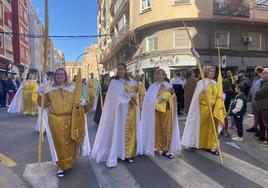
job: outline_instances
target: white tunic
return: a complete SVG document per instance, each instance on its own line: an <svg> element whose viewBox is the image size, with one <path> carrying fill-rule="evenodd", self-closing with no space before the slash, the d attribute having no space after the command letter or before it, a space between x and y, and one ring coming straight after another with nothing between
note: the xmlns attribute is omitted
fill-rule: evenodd
<svg viewBox="0 0 268 188"><path fill-rule="evenodd" d="M161 85L163 85L167 88L172 88L172 87L168 82L164 82L160 83L157 82L150 85L144 99L141 118L141 124L140 122L141 132L140 146L138 152L138 153L142 155L144 154L154 156L155 140L155 108L157 96ZM173 116L172 135L170 147L168 152L173 153L177 152L181 150L180 138L179 127L178 117L176 112L178 111L176 110L175 110L175 114ZM173 108L176 109L177 105L175 101Z"/></svg>
<svg viewBox="0 0 268 188"><path fill-rule="evenodd" d="M182 138L182 145L188 147L192 147L199 148L199 144L200 126L200 119L199 100L199 96L202 91L205 91L205 89L210 81L215 85L216 85L216 82L214 80L210 80L206 78L205 81L205 88L201 79L197 84L191 103L184 130Z"/></svg>
<svg viewBox="0 0 268 188"><path fill-rule="evenodd" d="M110 84L107 92L103 110L95 140L92 152L92 157L96 159L97 163L106 161L106 165L109 167L113 167L117 165L117 157L125 161L125 136L127 117L128 112L129 100L132 96L137 94L127 94L125 91L125 80L112 80ZM136 122L137 128L137 141L139 138L139 106L137 105ZM131 80L127 81L128 85L133 87L137 83ZM137 103L138 105L138 96L137 98Z"/></svg>

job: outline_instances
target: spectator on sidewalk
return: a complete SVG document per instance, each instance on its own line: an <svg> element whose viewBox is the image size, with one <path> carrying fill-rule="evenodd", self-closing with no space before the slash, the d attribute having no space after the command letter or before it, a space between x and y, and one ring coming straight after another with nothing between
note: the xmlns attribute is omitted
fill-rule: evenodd
<svg viewBox="0 0 268 188"><path fill-rule="evenodd" d="M229 116L231 116L235 119L234 120L237 130L237 134L238 136L232 138L232 140L237 141L243 141L243 120L247 110L247 98L245 94L244 93L245 89L245 85L243 84L237 84L235 90L235 91L237 94L232 102L231 107L229 112Z"/></svg>
<svg viewBox="0 0 268 188"><path fill-rule="evenodd" d="M11 76L7 81L8 98L8 104L10 105L13 99L18 88L16 82L16 80L15 75L11 75Z"/></svg>
<svg viewBox="0 0 268 188"><path fill-rule="evenodd" d="M178 72L175 76L175 77L171 82L171 84L175 92L177 99L177 111L178 115L183 115L182 111L184 104L184 91L183 86L184 88L184 82L181 78L180 74Z"/></svg>
<svg viewBox="0 0 268 188"><path fill-rule="evenodd" d="M233 94L232 83L233 85L233 80L231 71L227 71L227 75L226 79L223 80L223 91L226 97L225 98L224 102L226 110L227 111L229 111L229 109L231 102Z"/></svg>
<svg viewBox="0 0 268 188"><path fill-rule="evenodd" d="M18 89L20 86L22 81L21 80L19 77L18 78L17 76L15 81Z"/></svg>
<svg viewBox="0 0 268 188"><path fill-rule="evenodd" d="M259 132L260 136L259 135L260 140L265 142L266 144L268 140L268 68L264 68L262 76L261 86L259 91L257 91L255 95L255 99L257 100L257 105L259 117L259 128L260 128Z"/></svg>
<svg viewBox="0 0 268 188"><path fill-rule="evenodd" d="M2 94L0 96L0 103L1 107L6 107L7 93L7 88L8 90L7 85L6 75L2 75L0 78L0 81L3 89L2 90Z"/></svg>
<svg viewBox="0 0 268 188"><path fill-rule="evenodd" d="M235 90L237 84L244 84L245 86L245 88L244 93L247 97L250 89L250 81L246 76L246 71L244 70L240 70L237 76L239 78L234 82L233 87L233 92L234 90L233 95L234 93L233 97L237 96L236 95Z"/></svg>
<svg viewBox="0 0 268 188"><path fill-rule="evenodd" d="M259 136L258 125L258 113L257 104L255 99L255 95L256 93L260 88L261 80L261 76L264 69L262 66L257 66L255 69L255 77L253 82L252 85L250 92L251 102L252 113L254 116L254 125L250 128L245 131L250 132L256 133L256 136Z"/></svg>
<svg viewBox="0 0 268 188"><path fill-rule="evenodd" d="M223 80L223 93L225 94L225 98L224 103L226 111L227 113L229 110L230 106L233 96L233 92L232 85L234 81L231 71L227 71L227 75L226 79ZM227 136L228 134L228 118L226 117L225 119L223 131L222 130L222 135L223 135Z"/></svg>
<svg viewBox="0 0 268 188"><path fill-rule="evenodd" d="M184 84L184 105L185 113L188 114L188 113L192 99L196 86L198 80L195 77L195 75L192 69L189 69L186 74L186 78Z"/></svg>
<svg viewBox="0 0 268 188"><path fill-rule="evenodd" d="M0 82L0 101L2 97L2 96L4 92L2 82ZM1 107L1 106L0 105L0 107Z"/></svg>

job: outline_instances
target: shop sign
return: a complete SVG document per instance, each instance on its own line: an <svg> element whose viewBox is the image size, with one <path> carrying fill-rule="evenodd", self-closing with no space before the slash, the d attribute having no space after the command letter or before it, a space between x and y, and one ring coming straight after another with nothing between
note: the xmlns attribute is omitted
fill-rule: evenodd
<svg viewBox="0 0 268 188"><path fill-rule="evenodd" d="M150 65L155 67L163 65L167 66L171 66L176 64L176 60L175 56L162 56L158 57L150 58Z"/></svg>

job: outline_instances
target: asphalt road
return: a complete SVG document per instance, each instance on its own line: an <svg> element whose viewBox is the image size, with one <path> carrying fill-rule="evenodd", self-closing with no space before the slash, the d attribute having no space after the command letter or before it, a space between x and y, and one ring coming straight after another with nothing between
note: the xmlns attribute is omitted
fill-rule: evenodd
<svg viewBox="0 0 268 188"><path fill-rule="evenodd" d="M116 168L107 169L104 163L97 164L93 159L87 158L81 158L78 162L75 168L68 172L64 179L60 179L57 183L58 187L70 188L75 187L84 188L107 187L112 188L129 187L156 188L168 187L172 188L183 187L241 187L245 188L264 187L268 187L268 146L262 148L254 138L254 134L246 133L244 142L232 142L230 138L226 137L221 139L221 144L223 152L224 162L223 167L219 162L219 158L212 155L205 151L184 149L171 160L158 155L153 158L149 157L137 157L134 164L129 164L121 160ZM5 109L0 109L0 154L3 154L16 162L17 166L10 168L18 177L22 178L26 165L37 163L38 159L38 133L34 132L36 117L25 116L17 114L8 114ZM92 121L94 113L90 113L88 122L91 146L93 145L97 127ZM51 161L50 153L46 139L43 145L43 150L42 161ZM180 117L180 128L182 133L185 121L185 117ZM252 117L247 117L245 127L250 127L252 122Z"/></svg>

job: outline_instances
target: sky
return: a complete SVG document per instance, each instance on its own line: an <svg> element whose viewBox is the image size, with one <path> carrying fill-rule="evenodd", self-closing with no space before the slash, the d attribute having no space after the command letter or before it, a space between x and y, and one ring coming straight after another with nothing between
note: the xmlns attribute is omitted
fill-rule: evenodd
<svg viewBox="0 0 268 188"><path fill-rule="evenodd" d="M97 35L97 0L49 0L49 35ZM68 40L52 39L56 47L61 50L65 53L65 62L75 61L78 56L82 54L85 48L91 44L96 42L97 38L88 38L84 39ZM38 9L38 14L44 24L44 0L32 0L33 5ZM80 57L78 61L83 60Z"/></svg>

